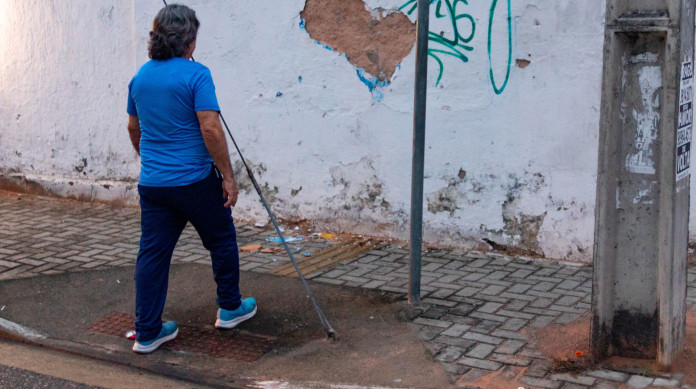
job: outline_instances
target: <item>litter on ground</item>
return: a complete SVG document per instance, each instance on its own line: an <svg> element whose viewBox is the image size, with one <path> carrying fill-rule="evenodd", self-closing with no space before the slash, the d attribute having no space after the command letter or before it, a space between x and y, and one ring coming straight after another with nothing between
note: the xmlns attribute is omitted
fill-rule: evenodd
<svg viewBox="0 0 696 389"><path fill-rule="evenodd" d="M287 243L291 242L302 241L302 238L288 237L286 238L285 239L286 244ZM266 239L266 241L273 242L281 242L281 241L280 237L270 237Z"/></svg>
<svg viewBox="0 0 696 389"><path fill-rule="evenodd" d="M240 251L245 252L255 252L262 248L260 244L251 244L253 245L248 245L241 247Z"/></svg>

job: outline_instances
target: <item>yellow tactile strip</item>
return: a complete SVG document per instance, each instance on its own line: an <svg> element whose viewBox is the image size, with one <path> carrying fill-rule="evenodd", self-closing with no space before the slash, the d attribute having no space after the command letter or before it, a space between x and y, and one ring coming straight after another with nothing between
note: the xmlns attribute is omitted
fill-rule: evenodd
<svg viewBox="0 0 696 389"><path fill-rule="evenodd" d="M297 260L298 266L304 275L308 275L327 268L340 262L351 259L373 248L378 242L366 239L359 239L336 244L309 257L302 257ZM270 270L271 274L293 277L298 277L293 264L290 262Z"/></svg>

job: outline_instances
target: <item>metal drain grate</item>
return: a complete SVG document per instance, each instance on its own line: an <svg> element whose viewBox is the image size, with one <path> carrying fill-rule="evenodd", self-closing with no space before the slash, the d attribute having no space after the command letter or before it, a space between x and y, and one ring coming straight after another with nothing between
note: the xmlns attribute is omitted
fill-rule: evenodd
<svg viewBox="0 0 696 389"><path fill-rule="evenodd" d="M89 325L87 329L91 331L122 337L124 336L125 332L133 328L134 328L135 317L129 314L118 312L112 312Z"/></svg>
<svg viewBox="0 0 696 389"><path fill-rule="evenodd" d="M235 331L222 331L213 329L179 326L179 334L175 340L166 343L161 347L169 349L200 354L216 358L226 358L248 362L252 362L258 359L272 348L275 343L274 339L252 335L240 334ZM103 317L88 326L88 330L105 334L123 337L126 331L133 328L135 317L127 313L114 312Z"/></svg>
<svg viewBox="0 0 696 389"><path fill-rule="evenodd" d="M311 257L301 258L297 260L298 266L304 275L311 275L311 274L329 267L340 262L351 259L373 248L377 243L370 240L356 240L335 245L324 250ZM298 277L295 269L292 263L287 263L270 270L271 274L293 277Z"/></svg>

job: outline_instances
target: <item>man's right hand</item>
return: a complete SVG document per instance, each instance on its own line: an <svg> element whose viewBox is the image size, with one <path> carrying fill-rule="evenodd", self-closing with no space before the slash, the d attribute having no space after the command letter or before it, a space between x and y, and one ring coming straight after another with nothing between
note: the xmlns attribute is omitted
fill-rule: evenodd
<svg viewBox="0 0 696 389"><path fill-rule="evenodd" d="M236 182L233 178L224 178L222 182L223 197L226 201L224 205L225 208L232 207L236 205L238 198L239 193Z"/></svg>
<svg viewBox="0 0 696 389"><path fill-rule="evenodd" d="M224 207L236 206L238 197L238 191L230 161L225 136L221 126L219 113L216 111L196 111L198 117L204 142L216 166L223 177L222 188L225 201Z"/></svg>

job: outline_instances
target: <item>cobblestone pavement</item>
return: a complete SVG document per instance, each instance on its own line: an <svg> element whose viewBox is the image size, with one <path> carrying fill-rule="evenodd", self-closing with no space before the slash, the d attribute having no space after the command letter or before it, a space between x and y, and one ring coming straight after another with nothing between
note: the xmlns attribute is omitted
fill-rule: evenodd
<svg viewBox="0 0 696 389"><path fill-rule="evenodd" d="M633 387L661 386L682 388L680 375L649 377L611 370L590 370L577 375L552 372L552 363L537 351L527 335L532 330L554 324L570 323L590 311L592 269L588 266L509 257L493 253L459 252L435 250L426 252L423 257L422 280L423 301L430 308L411 312L413 324L434 355L445 367L463 387L467 380L496 371L526 369L521 382L527 387L554 388L617 388L623 384ZM0 193L0 280L4 279L134 265L139 245L139 210L48 198ZM306 275L317 282L382 290L388 292L405 294L408 286L408 250L383 242L374 248L342 263ZM187 226L175 251L173 262L211 263L193 228ZM289 261L281 252L268 254L241 253L241 269L264 273ZM238 225L239 246L254 244L274 245L266 241L274 231ZM321 251L336 242L306 238L290 244L300 257ZM692 310L696 308L696 269L691 269L688 276L689 284L688 300Z"/></svg>

